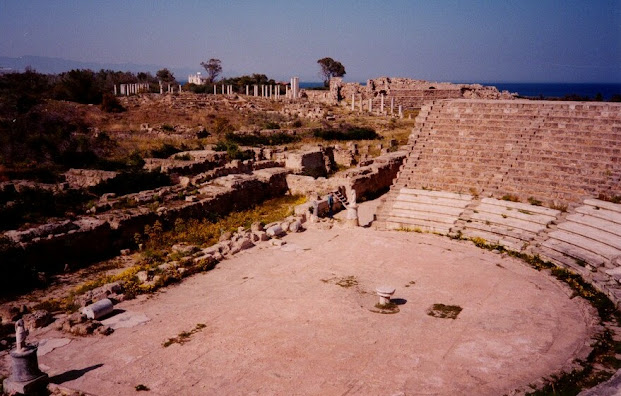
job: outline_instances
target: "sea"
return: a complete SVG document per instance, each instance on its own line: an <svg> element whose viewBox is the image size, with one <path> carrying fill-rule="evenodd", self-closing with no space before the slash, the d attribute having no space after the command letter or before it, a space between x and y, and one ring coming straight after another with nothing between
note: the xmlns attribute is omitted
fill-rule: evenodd
<svg viewBox="0 0 621 396"><path fill-rule="evenodd" d="M485 85L491 85L496 87L501 91L505 90L519 95L523 97L550 98L563 98L569 96L577 96L585 98L594 99L599 95L605 100L610 100L613 96L617 95L621 96L621 83L515 83L489 82L480 84Z"/></svg>
<svg viewBox="0 0 621 396"><path fill-rule="evenodd" d="M584 98L595 99L600 94L604 100L609 100L616 95L621 95L621 83L518 83L496 82L480 82L480 84L495 86L501 91L505 90L517 94L522 97L537 98L564 98L570 96L577 96ZM311 88L324 86L322 82L300 82L300 88ZM465 83L474 83L472 82L462 82ZM365 85L365 82L360 83Z"/></svg>

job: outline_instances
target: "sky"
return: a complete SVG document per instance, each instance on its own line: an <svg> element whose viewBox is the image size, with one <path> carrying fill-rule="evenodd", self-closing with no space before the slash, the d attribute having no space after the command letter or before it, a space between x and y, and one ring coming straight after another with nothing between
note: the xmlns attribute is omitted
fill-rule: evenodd
<svg viewBox="0 0 621 396"><path fill-rule="evenodd" d="M221 59L224 77L260 73L279 80L287 80L292 76L299 76L302 81L320 81L317 59L331 57L346 66L345 81L361 81L382 76L458 82L621 82L621 0L427 0L368 0L241 0L135 1L99 0L0 0L0 56L15 57L30 55L60 58L86 62L155 64L165 67L189 67L201 71L200 62L213 58Z"/></svg>

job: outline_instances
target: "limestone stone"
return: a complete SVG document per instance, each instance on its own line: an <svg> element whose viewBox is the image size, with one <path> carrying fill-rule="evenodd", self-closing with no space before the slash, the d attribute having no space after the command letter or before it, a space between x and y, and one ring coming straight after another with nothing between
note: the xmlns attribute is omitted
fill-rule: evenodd
<svg viewBox="0 0 621 396"><path fill-rule="evenodd" d="M27 329L33 330L37 328L44 327L51 323L53 319L52 315L46 310L38 310L31 313L25 314L22 318Z"/></svg>
<svg viewBox="0 0 621 396"><path fill-rule="evenodd" d="M274 225L268 228L267 228L266 232L267 236L272 237L277 237L281 236L285 234L285 232L281 226L282 225Z"/></svg>
<svg viewBox="0 0 621 396"><path fill-rule="evenodd" d="M243 238L235 243L234 248L239 250L239 251L248 249L256 245L249 239L247 238Z"/></svg>
<svg viewBox="0 0 621 396"><path fill-rule="evenodd" d="M256 237L258 241L266 241L270 239L270 238L266 232L264 231L255 231L257 232L253 232L253 238Z"/></svg>
<svg viewBox="0 0 621 396"><path fill-rule="evenodd" d="M112 301L109 299L104 299L86 307L82 308L81 312L86 315L87 319L98 319L107 315L113 312L114 308Z"/></svg>
<svg viewBox="0 0 621 396"><path fill-rule="evenodd" d="M183 243L179 243L181 244L177 244L173 245L171 249L173 252L181 254L185 256L190 255L200 250L197 246Z"/></svg>
<svg viewBox="0 0 621 396"><path fill-rule="evenodd" d="M233 233L230 231L226 231L220 236L219 241L220 242L226 241L231 239L233 237Z"/></svg>
<svg viewBox="0 0 621 396"><path fill-rule="evenodd" d="M302 225L301 221L297 220L295 221L294 221L290 224L289 229L290 232L300 232L302 229Z"/></svg>
<svg viewBox="0 0 621 396"><path fill-rule="evenodd" d="M149 277L147 271L138 271L140 272L136 273L136 276L140 282L144 283L144 282L148 281Z"/></svg>
<svg viewBox="0 0 621 396"><path fill-rule="evenodd" d="M264 226L262 222L253 222L251 226L251 231L255 232L259 231L263 231L264 230Z"/></svg>

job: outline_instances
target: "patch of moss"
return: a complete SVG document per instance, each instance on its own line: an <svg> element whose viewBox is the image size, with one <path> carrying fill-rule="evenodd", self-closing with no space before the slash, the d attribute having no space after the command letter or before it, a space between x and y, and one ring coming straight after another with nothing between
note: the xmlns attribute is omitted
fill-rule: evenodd
<svg viewBox="0 0 621 396"><path fill-rule="evenodd" d="M428 309L427 314L430 316L438 318L456 319L459 314L462 310L462 308L455 305L435 304L430 308Z"/></svg>

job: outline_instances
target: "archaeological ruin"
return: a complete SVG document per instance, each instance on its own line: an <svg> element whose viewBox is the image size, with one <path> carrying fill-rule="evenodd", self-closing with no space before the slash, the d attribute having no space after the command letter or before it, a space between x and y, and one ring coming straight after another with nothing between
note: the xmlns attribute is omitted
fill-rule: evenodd
<svg viewBox="0 0 621 396"><path fill-rule="evenodd" d="M327 90L301 90L296 76L281 94L281 86L214 86L214 93L197 94L161 85L160 94L146 92L141 84L123 84L113 91L131 115L149 111L149 122L120 115L110 116L107 131L118 140L199 139L201 146L144 158L139 172L167 180L144 190L117 194L106 187L133 183L125 172L97 169L68 169L58 184L13 179L0 183L1 204L9 206L36 190L58 198L77 192L90 196L87 209L39 221L24 221L0 234L0 378L10 377L9 355L15 346L17 321L38 343L38 363L52 392L131 394L146 388L160 394L320 393L337 394L525 394L552 389L571 376L585 396L607 392L618 383L621 287L621 103L526 100L488 86L381 77L359 84L333 77ZM284 197L299 197L281 218L264 224L260 221L219 229L217 243L203 244L177 240L163 252L144 248L154 229L173 232L184 222L207 221L217 227L222 217L254 210L269 212L262 202ZM217 117L226 112L241 118L234 128ZM29 381L12 375L9 382L19 388ZM171 124L152 120L166 119L166 112L178 114Z"/></svg>

